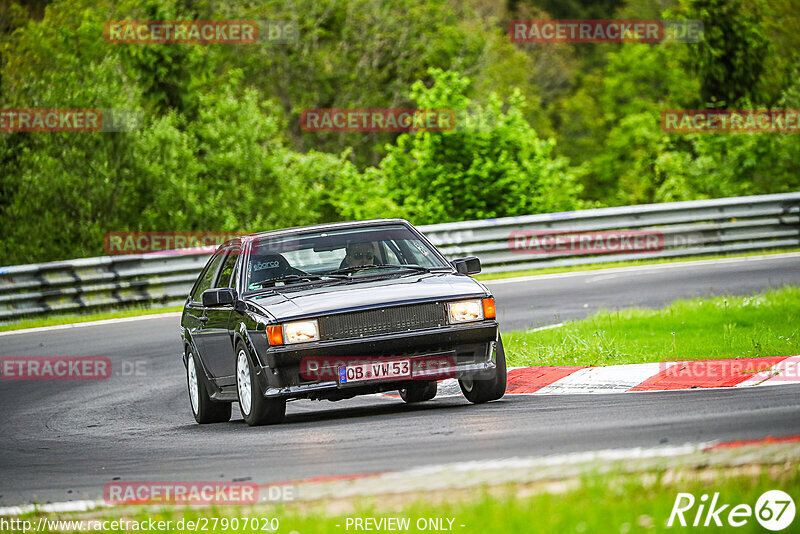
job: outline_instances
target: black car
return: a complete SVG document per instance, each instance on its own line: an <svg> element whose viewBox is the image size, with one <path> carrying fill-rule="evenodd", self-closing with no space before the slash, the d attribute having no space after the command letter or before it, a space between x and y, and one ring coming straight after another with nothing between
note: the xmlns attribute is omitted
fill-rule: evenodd
<svg viewBox="0 0 800 534"><path fill-rule="evenodd" d="M480 272L480 261L474 257L448 261L416 228L402 218L321 225L267 232L234 239L220 246L201 272L186 302L180 324L192 411L198 424L230 420L232 402L238 402L245 421L251 425L281 422L289 399L338 400L397 389L406 403L430 400L437 394L437 379L458 378L464 396L474 404L502 398L506 387L506 364L492 297L486 287L469 276Z"/></svg>

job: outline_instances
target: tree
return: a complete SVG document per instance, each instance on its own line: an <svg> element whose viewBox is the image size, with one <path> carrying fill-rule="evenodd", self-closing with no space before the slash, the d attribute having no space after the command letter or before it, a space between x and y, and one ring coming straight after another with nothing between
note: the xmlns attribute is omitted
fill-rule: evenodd
<svg viewBox="0 0 800 534"><path fill-rule="evenodd" d="M485 106L477 105L464 96L470 80L455 73L432 69L428 72L434 81L430 89L421 82L413 84L411 96L419 109L454 109L458 118L470 112L473 116L489 118L487 122L479 122L473 127L468 124L458 127L452 132L405 133L399 136L396 145L386 146L387 154L378 168L367 173L384 180L387 188L402 214L417 223L427 223L488 218L575 209L580 204L577 200L579 189L574 180L574 170L570 169L565 159L553 157L554 139L540 139L523 115L524 99L518 94L512 96L506 107L495 94Z"/></svg>
<svg viewBox="0 0 800 534"><path fill-rule="evenodd" d="M762 0L694 0L686 9L688 19L700 19L704 25L703 40L689 47L692 52L692 63L701 85L699 106L725 107L734 108L745 100L756 105L769 104L768 88L765 84L764 76L774 52L774 47L765 34L762 11L764 5Z"/></svg>

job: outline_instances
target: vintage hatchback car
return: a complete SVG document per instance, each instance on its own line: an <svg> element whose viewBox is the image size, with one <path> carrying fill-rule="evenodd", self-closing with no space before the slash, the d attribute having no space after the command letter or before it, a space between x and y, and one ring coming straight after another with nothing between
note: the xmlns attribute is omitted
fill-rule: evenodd
<svg viewBox="0 0 800 534"><path fill-rule="evenodd" d="M250 426L282 421L288 399L338 400L397 389L405 403L428 401L437 394L437 380L456 377L467 400L478 404L503 397L506 386L506 364L496 318L494 299L485 286L469 276L480 271L479 259L473 257L449 261L416 229L406 220L390 219L320 225L267 232L234 239L219 247L201 272L186 301L180 326L191 407L197 423L229 421L232 402L238 402L243 417Z"/></svg>

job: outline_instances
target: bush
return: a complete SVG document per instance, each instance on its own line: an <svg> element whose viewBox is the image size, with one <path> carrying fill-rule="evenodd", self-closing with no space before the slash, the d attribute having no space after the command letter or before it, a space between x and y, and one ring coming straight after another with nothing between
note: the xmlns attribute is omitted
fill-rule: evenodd
<svg viewBox="0 0 800 534"><path fill-rule="evenodd" d="M555 141L551 139L540 139L523 115L524 99L516 92L505 105L495 94L485 106L475 105L464 95L470 80L455 73L433 69L428 73L435 81L429 89L421 82L414 83L411 95L419 109L453 109L458 117L456 131L408 133L399 136L397 143L386 147L387 154L377 169L367 171L369 175L383 180L400 214L420 224L510 216L577 209L580 190L566 159L553 156ZM472 126L461 119L466 116L489 118Z"/></svg>

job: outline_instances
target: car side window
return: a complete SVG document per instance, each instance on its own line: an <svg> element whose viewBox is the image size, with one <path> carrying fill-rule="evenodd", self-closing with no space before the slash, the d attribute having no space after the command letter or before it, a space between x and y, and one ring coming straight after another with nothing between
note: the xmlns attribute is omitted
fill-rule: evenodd
<svg viewBox="0 0 800 534"><path fill-rule="evenodd" d="M232 279L235 268L236 262L240 254L240 248L234 248L227 255L220 271L219 277L214 285L215 288L224 288L231 287Z"/></svg>
<svg viewBox="0 0 800 534"><path fill-rule="evenodd" d="M224 256L222 252L218 253L211 259L192 293L191 297L193 301L198 302L201 300L201 296L204 291L210 288L218 267Z"/></svg>

